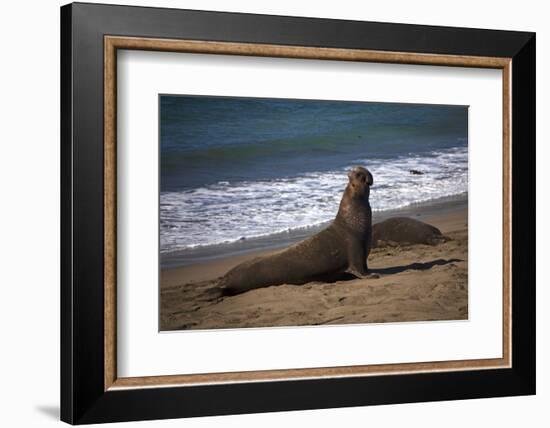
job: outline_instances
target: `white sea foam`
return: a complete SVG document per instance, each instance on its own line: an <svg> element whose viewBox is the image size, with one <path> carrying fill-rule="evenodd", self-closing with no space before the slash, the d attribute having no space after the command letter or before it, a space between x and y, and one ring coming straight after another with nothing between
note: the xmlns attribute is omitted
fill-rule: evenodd
<svg viewBox="0 0 550 428"><path fill-rule="evenodd" d="M160 245L163 253L248 239L321 224L334 218L347 180L349 166L340 170L309 173L294 177L260 181L246 181L235 183L221 182L206 187L177 192L162 192L160 198ZM370 159L358 160L355 164L367 167L374 175L374 184L371 190L370 202L373 209L380 211L399 208L418 203L466 192L468 185L468 147L460 147L419 155L413 154L393 159ZM410 170L422 171L421 175L411 174Z"/></svg>

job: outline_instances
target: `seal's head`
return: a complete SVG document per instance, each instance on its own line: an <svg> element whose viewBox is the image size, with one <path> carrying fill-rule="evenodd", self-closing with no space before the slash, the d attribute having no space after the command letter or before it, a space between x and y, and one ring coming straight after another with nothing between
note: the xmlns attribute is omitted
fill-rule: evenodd
<svg viewBox="0 0 550 428"><path fill-rule="evenodd" d="M352 197L369 199L370 187L373 183L373 178L371 173L366 169L360 166L356 166L351 170L349 171L348 176L349 180L348 187L351 191Z"/></svg>

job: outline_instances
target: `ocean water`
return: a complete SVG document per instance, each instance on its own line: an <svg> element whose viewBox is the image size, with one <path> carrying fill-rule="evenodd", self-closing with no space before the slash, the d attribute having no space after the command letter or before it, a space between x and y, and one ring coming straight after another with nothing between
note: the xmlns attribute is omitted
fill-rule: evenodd
<svg viewBox="0 0 550 428"><path fill-rule="evenodd" d="M468 185L468 110L466 106L457 106L213 97L162 95L160 99L160 241L161 255L204 247L220 248L224 245L317 226L334 218L347 180L347 170L356 165L367 167L374 177L370 200L376 213L466 193ZM421 171L421 175L411 174L411 170Z"/></svg>

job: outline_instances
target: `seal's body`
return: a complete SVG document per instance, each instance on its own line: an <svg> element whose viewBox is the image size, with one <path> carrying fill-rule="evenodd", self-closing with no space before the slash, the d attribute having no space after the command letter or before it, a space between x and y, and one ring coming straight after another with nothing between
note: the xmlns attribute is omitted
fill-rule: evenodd
<svg viewBox="0 0 550 428"><path fill-rule="evenodd" d="M361 167L356 167L348 173L349 182L344 192L336 218L327 228L301 242L279 252L242 263L230 270L219 282L224 294L237 294L253 289L283 284L302 284L330 274L347 271L358 277L365 277L368 273L366 260L370 251L372 222L371 208L369 202L369 194L373 179L369 171Z"/></svg>
<svg viewBox="0 0 550 428"><path fill-rule="evenodd" d="M435 245L446 241L449 239L442 235L441 231L432 225L407 217L395 217L376 224L372 227L372 247L383 247L383 246L420 244Z"/></svg>

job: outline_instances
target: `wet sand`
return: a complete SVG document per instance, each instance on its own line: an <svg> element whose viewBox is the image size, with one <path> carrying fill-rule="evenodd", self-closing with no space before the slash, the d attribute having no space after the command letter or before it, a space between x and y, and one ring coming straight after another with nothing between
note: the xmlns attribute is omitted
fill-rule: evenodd
<svg viewBox="0 0 550 428"><path fill-rule="evenodd" d="M219 298L217 279L240 262L274 250L257 251L214 260L207 262L161 271L160 302L160 330L169 330L287 326L447 320L463 320L468 318L468 287L467 274L468 240L467 209L466 204L454 204L435 210L433 214L424 213L420 219L439 228L449 240L436 246L414 245L379 248L373 249L369 257L369 268L381 277L376 279L357 279L350 276L332 283L313 282L302 285L281 285L254 290L235 296Z"/></svg>

